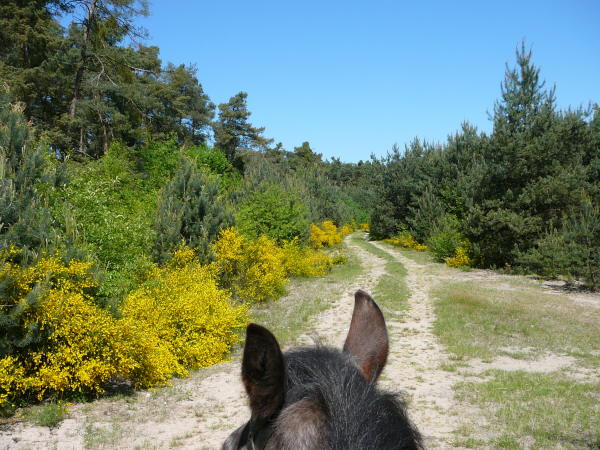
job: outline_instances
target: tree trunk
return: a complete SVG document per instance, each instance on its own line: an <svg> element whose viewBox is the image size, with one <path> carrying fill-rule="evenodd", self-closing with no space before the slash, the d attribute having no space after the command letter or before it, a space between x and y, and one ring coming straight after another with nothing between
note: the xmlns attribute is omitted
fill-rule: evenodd
<svg viewBox="0 0 600 450"><path fill-rule="evenodd" d="M92 30L92 26L95 19L95 13L97 0L93 0L89 6L85 5L88 11L87 17L84 23L83 38L81 48L81 59L75 75L73 95L70 106L70 116L75 118L77 103L79 97L84 74L86 68L87 52L87 48Z"/></svg>

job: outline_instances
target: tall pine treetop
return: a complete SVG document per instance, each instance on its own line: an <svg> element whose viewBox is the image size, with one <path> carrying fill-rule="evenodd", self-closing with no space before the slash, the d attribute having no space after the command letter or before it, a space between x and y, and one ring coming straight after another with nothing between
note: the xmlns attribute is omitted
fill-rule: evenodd
<svg viewBox="0 0 600 450"><path fill-rule="evenodd" d="M554 113L555 91L554 87L549 90L544 89L546 81L540 80L540 69L532 63L532 49L526 50L525 42L521 42L521 48L516 48L516 67L510 69L507 64L504 81L501 86L501 99L494 104L494 134L511 134L534 131L541 119L546 118Z"/></svg>

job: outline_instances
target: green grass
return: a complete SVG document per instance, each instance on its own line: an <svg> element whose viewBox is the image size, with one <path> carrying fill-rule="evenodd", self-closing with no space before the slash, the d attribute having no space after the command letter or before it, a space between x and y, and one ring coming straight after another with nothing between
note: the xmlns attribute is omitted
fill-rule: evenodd
<svg viewBox="0 0 600 450"><path fill-rule="evenodd" d="M403 264L395 260L393 256L385 251L364 240L363 234L356 234L352 236L353 242L357 244L365 250L387 261L385 265L385 274L380 277L372 293L376 301L382 310L386 318L401 318L408 307L408 303L409 291L405 283L406 269Z"/></svg>
<svg viewBox="0 0 600 450"><path fill-rule="evenodd" d="M546 294L538 288L524 287L517 282L518 289L490 289L472 282L446 284L434 290L437 319L433 330L451 353L451 359L464 362L447 366L445 370L468 369L468 358L490 360L502 354L521 359L533 359L548 352L573 356L579 366L600 370L600 341L598 333L600 310L579 306L564 296ZM494 448L598 448L600 444L600 382L578 380L568 376L568 372L531 373L519 371L487 370L482 382L463 382L456 386L459 399L477 405L487 417L489 441L486 446Z"/></svg>
<svg viewBox="0 0 600 450"><path fill-rule="evenodd" d="M600 322L600 311L580 306L561 296L546 294L532 289L507 290L484 288L473 283L450 283L434 289L434 294L439 300L435 303L437 319L433 330L457 359L474 358L490 358L504 354L519 358L533 358L547 351L574 356L593 366L600 365L598 326ZM508 347L532 349L528 353L511 352L502 349Z"/></svg>
<svg viewBox="0 0 600 450"><path fill-rule="evenodd" d="M126 431L119 423L114 423L104 426L100 426L89 423L85 425L83 439L85 448L116 448L118 443L126 433Z"/></svg>
<svg viewBox="0 0 600 450"><path fill-rule="evenodd" d="M578 383L558 373L545 374L520 372L491 371L487 374L494 376L490 381L462 383L457 387L458 398L478 405L492 415L495 425L501 424L501 428L497 428L490 444L495 448L512 448L516 449L524 447L523 441L528 439L532 448L598 448L600 444L600 383Z"/></svg>
<svg viewBox="0 0 600 450"><path fill-rule="evenodd" d="M406 269L400 262L392 261L385 264L386 274L381 276L374 290L373 295L379 305L382 309L386 317L392 316L397 317L401 317L408 308L408 302L409 292L405 282Z"/></svg>
<svg viewBox="0 0 600 450"><path fill-rule="evenodd" d="M23 411L23 416L25 420L35 425L40 426L51 427L49 428L55 427L61 423L68 413L68 409L66 405L59 402L57 403L47 403L43 405L28 408Z"/></svg>
<svg viewBox="0 0 600 450"><path fill-rule="evenodd" d="M393 245L384 241L377 241L384 246L393 249L402 253L406 257L410 259L419 264L426 264L433 263L434 259L429 251L419 251L412 249L407 248Z"/></svg>
<svg viewBox="0 0 600 450"><path fill-rule="evenodd" d="M374 297L386 316L402 316L402 312L408 308L407 300L409 296L409 292L405 282L405 277L407 273L406 268L389 253L364 240L364 233L355 233L351 238L353 242L372 254L385 260L385 274L381 276L373 292Z"/></svg>
<svg viewBox="0 0 600 450"><path fill-rule="evenodd" d="M387 261L395 261L394 257L387 252L371 244L365 240L365 233L361 232L355 232L351 237L352 242L358 245L365 250L368 251L374 255L379 257Z"/></svg>

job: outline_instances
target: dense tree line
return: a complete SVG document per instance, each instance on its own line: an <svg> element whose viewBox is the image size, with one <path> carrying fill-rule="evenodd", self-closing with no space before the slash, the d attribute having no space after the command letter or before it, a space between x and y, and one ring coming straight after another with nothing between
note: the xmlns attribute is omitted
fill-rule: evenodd
<svg viewBox="0 0 600 450"><path fill-rule="evenodd" d="M521 268L552 276L567 276L598 285L598 214L600 191L600 115L597 108L558 111L553 90L546 88L524 45L517 52L517 66L507 69L500 96L492 111L493 131L487 135L466 122L443 146L415 140L403 150L395 146L387 156L353 163L325 159L306 142L288 150L264 136L264 128L252 125L244 91L232 96L228 102L215 106L203 89L195 67L161 62L158 48L144 45L145 31L135 26L136 18L148 12L145 2L136 0L11 0L0 4L1 156L0 241L5 249L12 244L22 250L23 265L31 263L43 252L54 251L95 261L100 279L100 295L108 304L132 288L138 271L154 261L164 261L182 241L195 248L203 261L211 261L209 248L221 229L234 223L250 237L265 234L280 242L294 237L306 239L308 224L332 219L336 224L370 222L372 238L385 238L406 231L425 244L444 242L442 256L459 245L467 245L471 261L480 266Z"/></svg>
<svg viewBox="0 0 600 450"><path fill-rule="evenodd" d="M213 131L219 145L233 162L236 147L260 148L270 141L261 136L262 129L253 127L247 122L246 93L240 92L227 103L219 105L219 117L214 123L215 108L196 77L196 67L161 62L158 47L143 45L145 31L135 26L135 19L149 12L144 2L136 0L16 0L5 2L0 6L0 77L14 100L23 102L25 118L34 124L50 145L62 156L77 153L95 158L105 154L111 142L119 141L131 146L147 141L148 136L157 137L175 135L180 144L204 144ZM60 17L72 20L68 27L61 26Z"/></svg>
<svg viewBox="0 0 600 450"><path fill-rule="evenodd" d="M454 234L468 240L472 259L482 267L519 267L552 276L561 275L584 280L597 287L600 282L600 112L597 106L564 111L558 110L555 103L554 89L547 89L540 77L540 69L533 64L531 52L522 45L516 54L516 67L507 68L499 99L493 108L493 131L489 134L481 133L467 123L443 145L432 145L415 140L402 152L397 148L377 162L375 204L371 216L371 235L376 238L389 237L406 228L423 242L431 241L433 236Z"/></svg>
<svg viewBox="0 0 600 450"><path fill-rule="evenodd" d="M158 48L144 45L145 31L135 26L136 18L149 12L143 0L13 0L0 4L0 170L0 249L16 249L22 266L33 266L42 255L59 254L67 261L74 257L93 262L99 287L93 297L101 306L117 312L121 299L135 287L144 271L153 263L164 264L182 243L194 249L200 261L207 263L213 259L211 246L224 228L234 224L251 239L266 235L280 244L295 239L306 243L310 224L332 219L339 224L368 219L365 205L343 190L345 178L333 174L353 169L337 160L334 171L306 142L289 152L264 136L264 128L252 125L245 91L232 96L230 100L215 107L198 81L194 67L161 62Z"/></svg>

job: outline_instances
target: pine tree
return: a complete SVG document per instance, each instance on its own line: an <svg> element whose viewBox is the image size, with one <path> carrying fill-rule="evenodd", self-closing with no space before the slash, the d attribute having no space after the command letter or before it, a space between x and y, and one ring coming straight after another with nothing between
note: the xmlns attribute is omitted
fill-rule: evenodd
<svg viewBox="0 0 600 450"><path fill-rule="evenodd" d="M0 3L0 79L8 86L12 101L22 102L25 106L23 113L27 119L37 123L48 123L61 114L60 106L56 99L61 98L64 94L57 63L58 55L64 53L62 27L53 19L53 14L65 10L65 2L58 0L7 0Z"/></svg>
<svg viewBox="0 0 600 450"><path fill-rule="evenodd" d="M567 244L567 249L570 249L573 262L570 269L574 275L583 279L590 287L595 288L600 287L600 206L592 204L591 200L588 199L582 203L578 214L572 214L565 219L564 230L564 237Z"/></svg>
<svg viewBox="0 0 600 450"><path fill-rule="evenodd" d="M218 185L210 181L198 170L193 161L183 158L179 169L169 184L163 189L159 203L155 225L157 235L154 248L155 260L162 262L168 259L170 255L181 243L185 243L196 251L202 261L211 260L210 244L216 240L221 229L231 225L233 221L219 197Z"/></svg>
<svg viewBox="0 0 600 450"><path fill-rule="evenodd" d="M19 262L26 263L36 258L43 250L51 248L58 238L52 227L52 217L46 205L46 198L41 192L56 181L47 167L43 148L31 146L30 130L20 110L8 102L8 97L4 96L0 101L0 248L15 247L20 250Z"/></svg>
<svg viewBox="0 0 600 450"><path fill-rule="evenodd" d="M304 141L300 147L294 147L294 153L296 156L302 163L310 165L314 165L322 162L322 154L314 152L309 143L309 142Z"/></svg>
<svg viewBox="0 0 600 450"><path fill-rule="evenodd" d="M214 124L215 146L220 149L225 153L232 164L240 170L242 167L242 162L239 156L239 151L247 149L263 150L273 141L270 139L266 139L262 134L266 128L255 128L248 121L248 117L252 114L248 111L246 102L247 96L246 92L241 92L231 98L228 102L219 105L219 114L218 121Z"/></svg>
<svg viewBox="0 0 600 450"><path fill-rule="evenodd" d="M411 228L414 233L414 237L421 242L423 242L428 239L441 218L443 217L446 211L444 206L440 199L434 194L432 186L427 186L422 194L418 198L414 207L408 207L411 212L411 217L407 220Z"/></svg>
<svg viewBox="0 0 600 450"><path fill-rule="evenodd" d="M545 81L540 80L540 69L532 63L532 50L527 51L523 41L520 50L516 49L516 60L517 66L513 68L506 67L505 77L501 87L501 101L496 102L494 109L494 134L513 135L526 132L533 134L544 131L546 123L554 113L555 89L545 90Z"/></svg>

